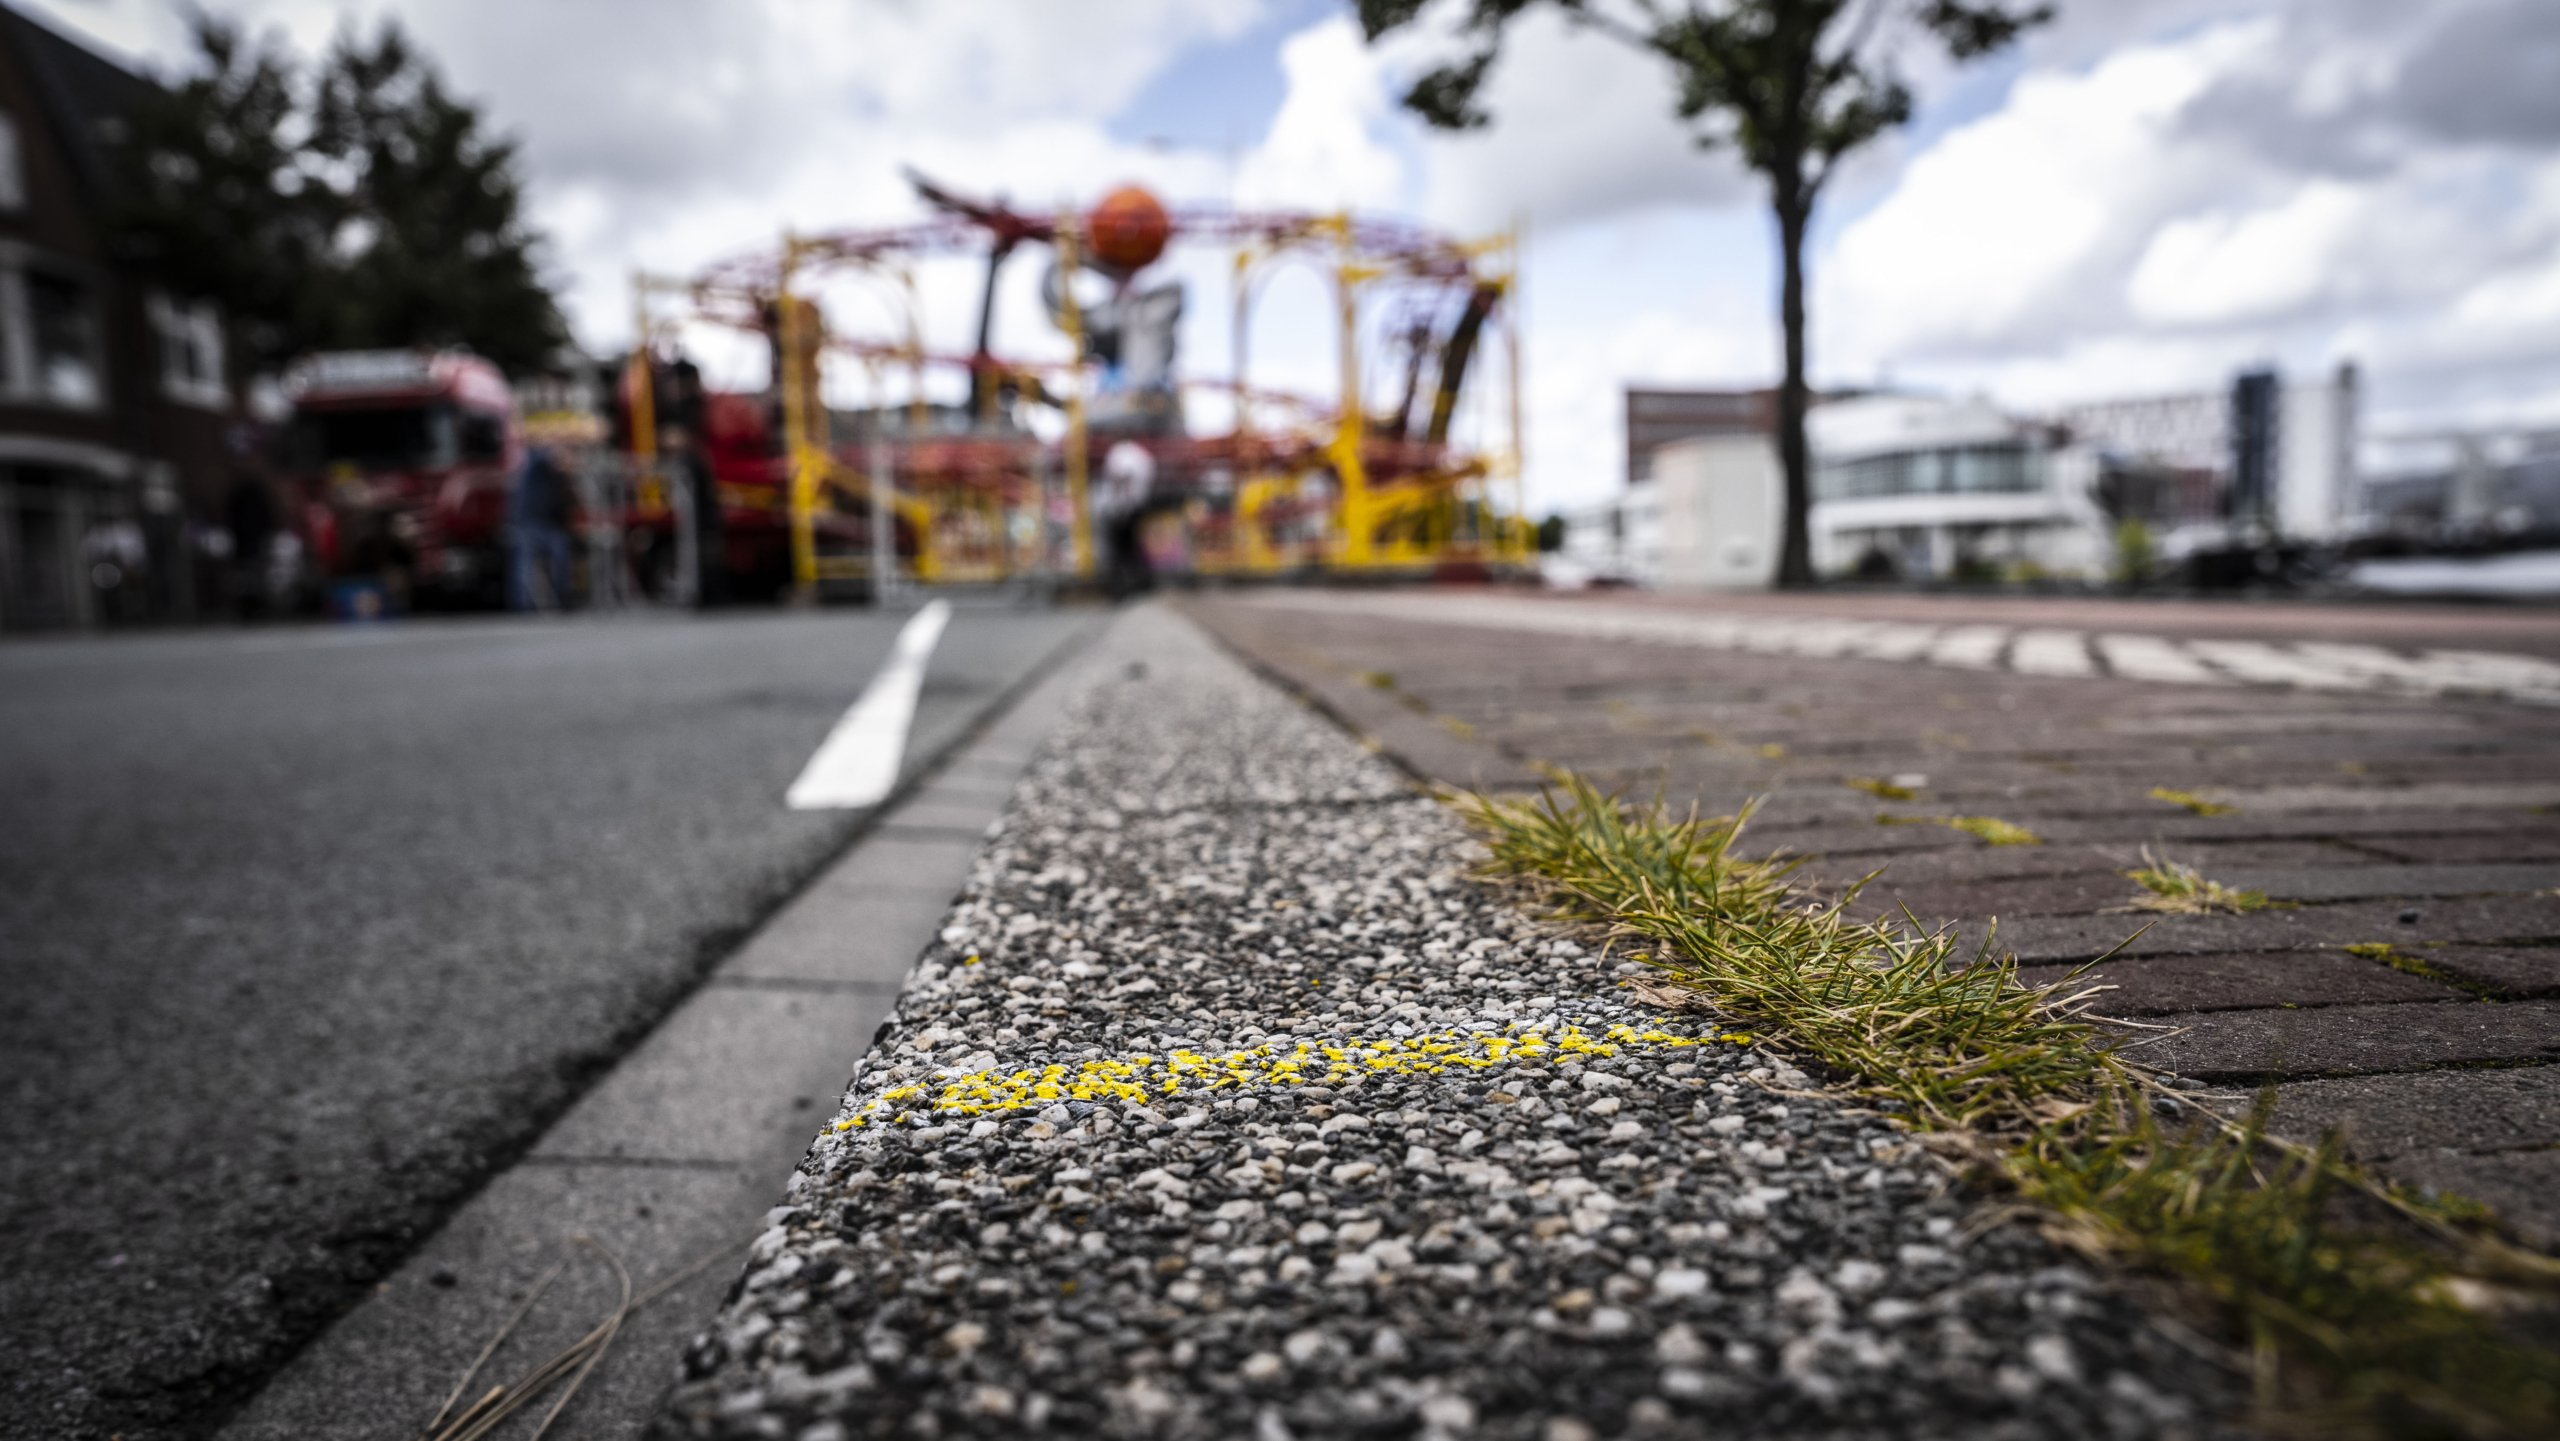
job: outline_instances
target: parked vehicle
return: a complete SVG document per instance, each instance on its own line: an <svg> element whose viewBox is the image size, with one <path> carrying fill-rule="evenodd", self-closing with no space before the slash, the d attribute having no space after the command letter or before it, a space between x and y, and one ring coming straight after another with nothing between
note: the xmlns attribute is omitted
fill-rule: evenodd
<svg viewBox="0 0 2560 1441"><path fill-rule="evenodd" d="M522 459L523 441L514 397L498 366L466 351L392 350L323 353L306 358L289 370L285 388L293 413L279 444L278 467L290 489L305 553L333 612L360 618L429 605L494 606L503 602L508 490Z"/></svg>

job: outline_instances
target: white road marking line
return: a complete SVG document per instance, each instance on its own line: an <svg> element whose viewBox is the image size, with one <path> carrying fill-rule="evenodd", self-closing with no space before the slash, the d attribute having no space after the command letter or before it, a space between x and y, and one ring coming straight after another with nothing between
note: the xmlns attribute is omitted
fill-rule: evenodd
<svg viewBox="0 0 2560 1441"><path fill-rule="evenodd" d="M2099 650L2112 670L2120 677L2178 684L2225 685L2228 681L2170 642L2158 637L2122 634L2101 634L2095 638Z"/></svg>
<svg viewBox="0 0 2560 1441"><path fill-rule="evenodd" d="M869 807L885 799L896 783L927 662L950 617L950 605L937 599L915 614L900 631L889 658L816 750L786 794L787 807L798 810Z"/></svg>
<svg viewBox="0 0 2560 1441"><path fill-rule="evenodd" d="M2020 633L2014 644L2010 660L2011 668L2022 673L2064 676L2088 676L2097 673L2082 634L2076 631L2030 630Z"/></svg>

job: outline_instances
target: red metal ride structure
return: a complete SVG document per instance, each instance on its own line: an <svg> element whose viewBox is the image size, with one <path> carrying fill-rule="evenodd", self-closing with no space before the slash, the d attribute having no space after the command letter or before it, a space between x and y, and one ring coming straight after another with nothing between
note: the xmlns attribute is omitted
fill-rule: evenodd
<svg viewBox="0 0 2560 1441"><path fill-rule="evenodd" d="M1497 514L1490 484L1518 476L1518 341L1505 304L1515 284L1510 241L1464 244L1408 224L1342 215L1164 206L1142 189L1121 187L1089 211L1023 212L911 177L938 215L922 224L804 236L712 266L679 287L695 317L763 335L773 354L774 393L749 402L768 427L708 453L723 494L755 503L724 517L731 536L789 530L792 580L809 592L830 581L1003 579L1070 574L1122 583L1168 567L1205 576L1303 572L1478 572L1526 561L1529 537L1516 508ZM1245 376L1255 286L1273 265L1311 261L1332 280L1341 330L1339 394L1332 400L1256 389ZM1236 365L1226 380L1181 380L1171 374L1179 286L1139 284L1147 268L1175 244L1222 246L1234 254ZM991 348L1000 269L1025 244L1051 248L1042 302L1072 344L1065 360L1002 358ZM913 265L960 254L985 258L985 280L974 347L966 353L928 351L913 301ZM855 270L906 289L909 325L902 337L836 333L800 289L817 276ZM1493 328L1510 394L1485 431L1509 430L1508 446L1471 452L1455 442L1462 388L1487 351ZM909 373L906 404L830 413L818 388L824 355L853 359L878 379L891 366ZM1378 368L1402 387L1391 405L1370 404L1363 382L1364 304L1388 325L1376 345L1401 352L1400 364ZM1181 399L1184 388L1226 396L1236 421L1223 435L1188 434ZM966 380L966 402L927 402L928 375L956 372ZM1041 439L1028 411L1063 416L1064 435ZM770 574L771 545L759 541L758 570Z"/></svg>

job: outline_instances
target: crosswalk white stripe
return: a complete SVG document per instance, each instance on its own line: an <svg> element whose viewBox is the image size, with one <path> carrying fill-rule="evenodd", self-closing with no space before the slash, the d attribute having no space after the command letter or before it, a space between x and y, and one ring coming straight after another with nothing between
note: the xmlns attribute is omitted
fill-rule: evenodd
<svg viewBox="0 0 2560 1441"><path fill-rule="evenodd" d="M2534 656L2462 651L2428 651L2414 660L2375 646L2304 642L2286 646L2239 640L2172 640L2166 637L1980 625L1948 627L1902 622L1780 616L1706 615L1646 607L1474 595L1330 595L1318 592L1272 592L1256 597L1256 603L1277 608L1356 615L1385 614L1422 622L1785 655L1907 660L1979 669L2007 669L2063 677L2097 675L2087 648L2093 645L2108 671L2127 679L2191 685L2229 685L2233 680L2327 690L2495 694L2535 704L2560 705L2560 664Z"/></svg>
<svg viewBox="0 0 2560 1441"><path fill-rule="evenodd" d="M1877 624L1846 649L1848 654L1883 660L1911 660L1923 657L1936 641L1938 629L1933 626L1885 622Z"/></svg>
<svg viewBox="0 0 2560 1441"><path fill-rule="evenodd" d="M2023 673L2067 676L2085 676L2095 674L2095 666L2090 657L2082 633L2074 631L2048 630L2028 630L2020 633L2013 645L2010 662L2012 669Z"/></svg>
<svg viewBox="0 0 2560 1441"><path fill-rule="evenodd" d="M2186 642L2189 651L2245 680L2317 689L2360 690L2375 689L2376 677L2351 671L2333 662L2324 662L2257 641L2197 639Z"/></svg>
<svg viewBox="0 0 2560 1441"><path fill-rule="evenodd" d="M2464 651L2431 650L2421 654L2420 665L2444 689L2498 692L2544 704L2560 701L2560 665L2532 656Z"/></svg>
<svg viewBox="0 0 2560 1441"><path fill-rule="evenodd" d="M2101 634L2094 639L2112 672L2121 677L2167 683L2217 685L2229 684L2226 678L2208 669L2191 655L2170 642L2158 637L2123 634Z"/></svg>
<svg viewBox="0 0 2560 1441"><path fill-rule="evenodd" d="M1965 626L1950 628L1941 632L1928 654L1929 660L1936 664L1977 669L1997 669L1999 664L2000 653L2010 634L2008 628L1992 626Z"/></svg>
<svg viewBox="0 0 2560 1441"><path fill-rule="evenodd" d="M879 804L895 787L926 666L951 613L948 601L935 600L916 613L901 629L888 659L814 752L786 794L786 805L793 810L860 808Z"/></svg>

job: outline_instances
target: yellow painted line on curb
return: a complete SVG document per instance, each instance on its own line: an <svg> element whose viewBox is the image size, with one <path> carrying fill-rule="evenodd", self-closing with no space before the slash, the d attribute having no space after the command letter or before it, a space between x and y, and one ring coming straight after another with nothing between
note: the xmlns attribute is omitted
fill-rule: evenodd
<svg viewBox="0 0 2560 1441"><path fill-rule="evenodd" d="M1755 1039L1744 1032L1688 1036L1617 1024L1595 1037L1572 1025L1550 1032L1535 1027L1512 1034L1447 1030L1408 1037L1275 1044L1211 1055L1185 1049L1012 1070L990 1068L931 1082L890 1088L835 1125L838 1132L940 1112L969 1117L1035 1111L1070 1099L1152 1104L1176 1097L1312 1084L1331 1085L1369 1074L1426 1075L1448 1071L1618 1055L1621 1051L1664 1051L1722 1043L1749 1045Z"/></svg>

